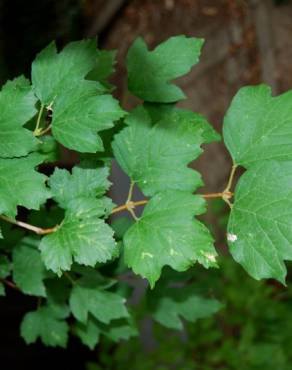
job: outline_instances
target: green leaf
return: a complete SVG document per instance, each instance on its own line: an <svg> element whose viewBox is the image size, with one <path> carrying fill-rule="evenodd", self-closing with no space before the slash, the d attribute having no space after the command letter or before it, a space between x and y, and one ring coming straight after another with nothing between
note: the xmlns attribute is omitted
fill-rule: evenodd
<svg viewBox="0 0 292 370"><path fill-rule="evenodd" d="M128 340L129 338L137 335L137 331L135 327L130 323L124 319L120 320L115 320L110 323L106 325L101 323L96 320L90 315L88 319L86 324L77 321L74 327L74 332L80 339L83 344L87 346L92 350L94 349L98 342L101 334L102 334L114 341L118 341L122 339Z"/></svg>
<svg viewBox="0 0 292 370"><path fill-rule="evenodd" d="M55 162L59 160L60 160L60 149L57 142L53 137L49 135L45 135L40 138L40 141L38 147L38 152L42 154L44 157L43 161L46 163L49 162Z"/></svg>
<svg viewBox="0 0 292 370"><path fill-rule="evenodd" d="M202 39L190 38L183 36L178 36L170 38L158 46L153 51L149 51L143 39L139 38L136 40L129 50L127 58L128 80L128 86L130 91L135 95L143 100L151 102L161 102L166 103L175 102L184 99L185 96L181 89L175 85L170 83L170 81L182 76L189 72L192 66L198 63L203 40Z"/></svg>
<svg viewBox="0 0 292 370"><path fill-rule="evenodd" d="M41 163L43 159L41 155L33 153L26 157L9 159L0 159L0 191L1 195L0 200L0 214L5 214L11 217L15 217L17 213L17 206L23 206L29 209L39 209L42 204L49 198L50 194L45 185L46 176L35 171L35 167Z"/></svg>
<svg viewBox="0 0 292 370"><path fill-rule="evenodd" d="M45 270L44 265L41 259L40 253L37 248L39 241L35 239L31 238L24 238L19 244L13 251L13 279L16 284L25 294L46 297L46 292L43 280L45 277Z"/></svg>
<svg viewBox="0 0 292 370"><path fill-rule="evenodd" d="M235 164L243 166L247 168L264 160L292 160L292 154L291 148L292 136L292 90L276 97L271 97L271 89L265 85L258 86L248 87L241 88L233 100L224 120L224 141L232 157Z"/></svg>
<svg viewBox="0 0 292 370"><path fill-rule="evenodd" d="M206 268L216 266L216 252L213 246L213 240L207 228L201 223L193 218L196 215L202 214L205 210L205 201L200 197L185 192L175 191L167 191L152 198L146 206L141 217L126 233L124 237L125 253L125 261L128 266L132 268L134 272L148 279L152 288L159 278L163 266L168 265L178 271L184 271L189 267L196 262L203 264Z"/></svg>
<svg viewBox="0 0 292 370"><path fill-rule="evenodd" d="M193 121L176 114L170 116L154 125L152 125L150 117L143 107L139 107L126 119L129 126L116 135L113 144L113 148L115 157L122 168L128 175L139 187L145 195L150 196L167 189L189 191L193 191L203 184L199 173L187 167L187 165L201 154L202 150L200 146L204 141L202 135L204 131L200 125L198 125Z"/></svg>
<svg viewBox="0 0 292 370"><path fill-rule="evenodd" d="M98 55L95 67L92 70L87 76L88 79L97 81L101 82L105 87L111 88L111 86L107 81L108 77L115 72L115 65L116 51L112 51L102 50L98 51Z"/></svg>
<svg viewBox="0 0 292 370"><path fill-rule="evenodd" d="M29 81L22 76L9 82L4 85L0 93L0 157L4 158L25 156L30 152L36 149L38 141L34 136L32 132L24 128L23 125L31 119L36 113L36 99L32 91Z"/></svg>
<svg viewBox="0 0 292 370"><path fill-rule="evenodd" d="M72 174L68 171L64 169L56 169L50 178L49 183L52 193L54 199L61 207L66 209L70 204L70 202L77 198L94 198L102 196L109 188L111 184L108 179L109 173L109 167L97 168L86 168L74 167L72 170Z"/></svg>
<svg viewBox="0 0 292 370"><path fill-rule="evenodd" d="M158 289L158 291L154 290L154 305L152 309L152 315L156 321L168 328L182 330L183 326L182 318L188 321L193 322L199 319L211 316L219 310L222 306L216 299L207 299L197 295L194 293L196 288L193 284L185 287L173 287Z"/></svg>
<svg viewBox="0 0 292 370"><path fill-rule="evenodd" d="M114 122L123 117L125 113L120 107L117 101L110 95L96 95L96 90L94 86L89 87L83 84L73 88L58 97L54 106L54 110L52 122L52 133L57 140L66 147L84 153L94 153L104 149L100 136L96 133L114 127Z"/></svg>
<svg viewBox="0 0 292 370"><path fill-rule="evenodd" d="M103 220L98 218L105 215L112 204L106 197L98 198L102 196L108 188L111 183L107 180L108 172L108 168L81 168L77 167L72 170L72 174L65 170L56 169L49 181L53 196L60 206L66 210L65 217L59 228L53 233L43 238L40 245L43 259L47 268L52 270L60 275L62 271L70 270L73 260L83 265L93 266L98 262L105 262L113 257L116 247L116 243L113 238L113 231Z"/></svg>
<svg viewBox="0 0 292 370"><path fill-rule="evenodd" d="M24 339L27 344L35 343L39 336L42 341L46 346L50 346L54 347L59 346L65 348L67 344L69 327L67 323L63 320L63 316L58 314L56 311L49 307L41 307L36 311L30 312L25 315L21 324L21 335Z"/></svg>
<svg viewBox="0 0 292 370"><path fill-rule="evenodd" d="M76 319L83 323L86 323L88 319L88 315L91 314L99 321L108 324L112 320L127 317L129 316L127 309L125 305L126 300L118 294L100 289L96 284L88 283L88 281L80 279L73 288L72 291L69 302L72 313Z"/></svg>
<svg viewBox="0 0 292 370"><path fill-rule="evenodd" d="M43 260L47 268L50 269L60 275L62 271L70 270L73 260L81 264L89 266L93 266L98 262L105 262L111 259L115 251L116 243L113 238L113 231L104 221L98 218L101 214L100 204L99 200L94 201L89 198L74 200L70 206L63 221L58 230L50 234L43 238L40 244L40 248Z"/></svg>
<svg viewBox="0 0 292 370"><path fill-rule="evenodd" d="M265 161L251 167L240 179L236 187L234 204L231 213L228 226L228 233L227 237L230 251L234 259L242 265L252 277L256 279L269 278L274 278L285 284L286 269L283 260L292 260L292 201L291 197L292 187L292 162L287 162Z"/></svg>
<svg viewBox="0 0 292 370"><path fill-rule="evenodd" d="M74 334L78 336L83 344L90 348L92 350L94 349L99 341L100 335L101 334L100 329L97 323L94 319L90 318L89 317L86 324L77 321L75 325L74 326Z"/></svg>
<svg viewBox="0 0 292 370"><path fill-rule="evenodd" d="M42 51L38 54L35 60L32 64L32 81L35 92L37 96L44 105L48 106L67 90L84 82L87 74L92 70L95 65L98 52L96 49L96 40L82 40L84 41L71 42L59 53L57 53L55 43L51 43Z"/></svg>
<svg viewBox="0 0 292 370"><path fill-rule="evenodd" d="M11 268L11 264L9 260L6 256L2 255L0 255L0 279L4 279L10 275Z"/></svg>
<svg viewBox="0 0 292 370"><path fill-rule="evenodd" d="M169 120L171 121L175 120L179 122L183 121L187 121L191 123L196 126L198 130L202 131L202 136L204 140L204 143L210 143L216 141L220 141L220 136L214 129L211 124L207 121L205 117L195 112L185 109L178 108L174 105L170 104L161 104L145 103L143 106L150 116L153 124L157 123L162 120L165 121Z"/></svg>

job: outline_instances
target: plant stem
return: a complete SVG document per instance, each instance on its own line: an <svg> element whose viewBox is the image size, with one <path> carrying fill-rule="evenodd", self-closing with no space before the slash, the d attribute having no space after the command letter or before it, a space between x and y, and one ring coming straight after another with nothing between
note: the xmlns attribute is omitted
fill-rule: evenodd
<svg viewBox="0 0 292 370"><path fill-rule="evenodd" d="M33 133L35 137L36 136L39 136L40 132L41 132L40 127L41 118L45 107L44 104L42 104L39 111L37 119L36 126Z"/></svg>
<svg viewBox="0 0 292 370"><path fill-rule="evenodd" d="M41 130L37 136L41 136L45 134L51 130L52 126L53 125L50 125L44 129L42 131Z"/></svg>
<svg viewBox="0 0 292 370"><path fill-rule="evenodd" d="M20 291L20 289L15 284L8 280L4 279L0 279L0 283L1 282L11 288L15 290Z"/></svg>
<svg viewBox="0 0 292 370"><path fill-rule="evenodd" d="M45 235L53 233L57 231L60 226L61 225L57 225L51 228L43 228L32 225L21 221L15 220L4 215L0 215L0 219L35 233L38 235ZM138 218L133 210L138 206L144 205L148 203L148 200L133 201L129 200L124 204L113 209L111 213L112 214L118 213L126 210L130 212L133 217L137 222ZM220 193L200 194L204 199L221 198L227 201L234 195L229 191L225 191Z"/></svg>
<svg viewBox="0 0 292 370"><path fill-rule="evenodd" d="M63 272L64 275L72 285L74 285L77 283L75 281L68 272Z"/></svg>
<svg viewBox="0 0 292 370"><path fill-rule="evenodd" d="M237 168L237 165L234 164L232 167L229 178L227 185L224 191L225 193L230 192L233 182L235 173Z"/></svg>
<svg viewBox="0 0 292 370"><path fill-rule="evenodd" d="M21 221L15 220L3 215L0 215L0 218L5 221L11 223L20 227L31 231L39 235L44 235L49 234L54 232L58 229L59 225L57 225L51 228L44 229L27 223Z"/></svg>
<svg viewBox="0 0 292 370"><path fill-rule="evenodd" d="M123 205L117 207L112 210L111 214L113 214L126 210L128 210L128 206L127 204L123 204ZM140 200L142 201L133 202L132 200L131 204L134 209L137 206L143 205L147 204L148 200Z"/></svg>

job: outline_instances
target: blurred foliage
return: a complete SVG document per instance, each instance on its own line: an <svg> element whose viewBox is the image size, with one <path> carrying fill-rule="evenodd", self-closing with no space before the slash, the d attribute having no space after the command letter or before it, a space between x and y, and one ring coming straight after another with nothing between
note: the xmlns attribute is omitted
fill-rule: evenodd
<svg viewBox="0 0 292 370"><path fill-rule="evenodd" d="M190 282L195 282L199 285L202 292L214 294L225 303L225 307L216 315L209 319L202 319L193 324L185 323L185 330L183 334L168 330L154 323L153 335L155 340L155 349L151 351L145 351L144 346L137 338L120 344L116 347L107 341L103 341L100 348L99 365L92 363L87 365L87 370L127 370L130 365L131 370L166 370L170 369L189 370L212 370L216 369L229 370L290 370L292 359L292 289L283 287L277 284L268 282L258 282L248 277L239 265L235 264L231 259L226 257L221 261L222 269L218 270L206 271L197 267L193 269ZM143 301L141 311L146 307Z"/></svg>

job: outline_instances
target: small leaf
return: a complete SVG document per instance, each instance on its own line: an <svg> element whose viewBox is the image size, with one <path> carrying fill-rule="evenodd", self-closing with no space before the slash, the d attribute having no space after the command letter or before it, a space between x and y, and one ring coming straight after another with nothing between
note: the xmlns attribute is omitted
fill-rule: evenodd
<svg viewBox="0 0 292 370"><path fill-rule="evenodd" d="M75 325L74 326L74 334L78 336L83 344L90 348L92 350L94 349L99 341L100 335L101 334L100 329L95 320L91 318L89 318L86 324L77 321Z"/></svg>
<svg viewBox="0 0 292 370"><path fill-rule="evenodd" d="M65 348L67 344L69 327L67 323L63 319L63 317L57 314L52 308L48 307L41 307L36 311L30 312L25 315L21 324L21 335L24 339L27 344L35 343L38 337L40 337L43 343L47 346L55 347L58 346Z"/></svg>
<svg viewBox="0 0 292 370"><path fill-rule="evenodd" d="M234 259L242 265L250 275L256 279L269 278L274 278L285 284L286 269L283 260L292 260L292 201L291 197L292 187L292 162L287 162L265 161L253 166L241 177L236 187L235 196L235 200L229 220L227 237L230 251Z"/></svg>
<svg viewBox="0 0 292 370"><path fill-rule="evenodd" d="M11 217L15 217L17 213L17 206L23 206L29 209L39 209L42 204L49 198L50 194L45 185L46 176L35 171L35 167L41 163L43 158L41 155L35 153L23 158L4 159L0 159L0 191L1 195L0 200L0 214L5 214Z"/></svg>
<svg viewBox="0 0 292 370"><path fill-rule="evenodd" d="M203 40L194 38L188 38L184 36L169 37L169 39L155 48L153 51L149 51L143 39L139 38L136 40L129 50L127 58L128 80L129 90L135 95L143 100L151 102L161 102L166 103L175 102L184 99L185 96L181 89L175 85L170 83L170 81L184 75L189 72L192 66L198 63Z"/></svg>
<svg viewBox="0 0 292 370"><path fill-rule="evenodd" d="M6 256L2 255L0 255L0 279L4 279L10 275L11 268L11 264L9 260Z"/></svg>
<svg viewBox="0 0 292 370"><path fill-rule="evenodd" d="M93 315L97 320L106 324L115 319L127 317L129 316L125 303L125 299L117 294L100 289L94 284L82 284L82 280L73 287L69 302L72 313L76 319L83 323L87 322L89 313Z"/></svg>
<svg viewBox="0 0 292 370"><path fill-rule="evenodd" d="M198 221L193 219L194 216L203 213L205 209L205 203L202 198L185 192L175 191L167 191L152 198L146 206L139 221L129 228L124 237L125 253L125 261L130 268L136 273L148 279L152 288L160 276L163 266L168 265L178 271L184 271L196 262L203 264L207 268L216 266L216 252L213 246L213 240L208 230L203 224Z"/></svg>
<svg viewBox="0 0 292 370"><path fill-rule="evenodd" d="M34 137L32 132L24 128L23 125L31 119L37 112L35 107L36 99L32 91L29 81L22 76L9 82L4 85L0 93L0 157L4 158L25 156L30 152L36 149L38 141Z"/></svg>
<svg viewBox="0 0 292 370"><path fill-rule="evenodd" d="M196 291L194 285L182 287L173 287L158 289L158 291L154 290L152 300L154 299L152 311L153 316L156 321L168 328L182 330L183 326L182 318L188 321L193 322L199 319L211 316L219 310L222 306L216 299L207 299L197 295L194 292Z"/></svg>
<svg viewBox="0 0 292 370"><path fill-rule="evenodd" d="M257 163L267 160L292 160L292 153L290 150L292 141L292 90L281 95L274 97L271 96L271 89L265 85L249 87L241 88L234 98L224 120L224 141L232 157L235 164L248 168Z"/></svg>
<svg viewBox="0 0 292 370"><path fill-rule="evenodd" d="M31 238L24 238L17 247L13 249L13 279L16 284L25 294L45 297L46 295L45 287L43 281L45 277L45 270L44 265L41 259L40 253L37 248L38 243L39 244L38 240Z"/></svg>
<svg viewBox="0 0 292 370"><path fill-rule="evenodd" d="M87 346L92 350L94 349L98 342L101 334L102 334L114 341L119 341L122 339L128 340L129 338L137 335L137 330L132 323L127 320L123 319L113 321L108 324L103 324L99 322L90 315L88 319L86 324L77 321L74 327L74 332L80 339L83 344Z"/></svg>

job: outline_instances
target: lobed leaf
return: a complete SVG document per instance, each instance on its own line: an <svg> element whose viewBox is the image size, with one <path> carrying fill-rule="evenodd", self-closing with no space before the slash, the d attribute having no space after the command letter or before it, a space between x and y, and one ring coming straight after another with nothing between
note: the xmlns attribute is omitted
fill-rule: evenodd
<svg viewBox="0 0 292 370"><path fill-rule="evenodd" d="M31 209L37 210L50 196L50 191L45 187L46 176L35 171L35 167L42 163L43 158L40 154L32 153L26 157L9 159L0 159L0 191L1 195L0 200L0 214L5 214L11 217L15 217L17 213L17 206L22 206Z"/></svg>
<svg viewBox="0 0 292 370"><path fill-rule="evenodd" d="M82 323L86 324L88 319L89 314L93 315L97 320L103 323L108 324L111 320L128 317L129 315L125 303L125 299L118 294L100 289L94 284L82 284L82 280L74 286L70 298L70 308L75 318Z"/></svg>
<svg viewBox="0 0 292 370"><path fill-rule="evenodd" d="M287 92L281 95L274 97L271 96L271 89L266 85L260 85L241 88L234 98L224 120L224 125L223 129L224 137L224 141L232 157L235 164L248 168L265 160L292 160L292 91Z"/></svg>
<svg viewBox="0 0 292 370"><path fill-rule="evenodd" d="M28 237L23 239L13 250L13 279L16 284L21 290L25 294L46 297L46 291L45 286L43 280L45 278L46 274L45 268L41 258L40 253L37 248L39 241Z"/></svg>
<svg viewBox="0 0 292 370"><path fill-rule="evenodd" d="M49 106L65 91L84 82L86 75L92 70L95 65L98 52L96 48L96 40L83 40L81 41L71 42L58 54L55 43L52 43L39 53L32 65L32 82L36 95L45 106Z"/></svg>
<svg viewBox="0 0 292 370"><path fill-rule="evenodd" d="M0 93L0 158L8 158L24 156L36 149L38 141L33 135L33 133L22 126L34 117L37 112L35 106L36 100L28 80L22 76L7 82L3 87Z"/></svg>
<svg viewBox="0 0 292 370"><path fill-rule="evenodd" d="M156 47L153 51L149 51L142 37L137 39L130 48L127 57L128 83L129 90L135 95L145 101L166 103L175 102L184 99L185 96L181 89L175 85L170 83L170 81L182 76L190 71L191 67L198 63L203 40L194 38L188 38L184 36L178 36L170 38Z"/></svg>
<svg viewBox="0 0 292 370"><path fill-rule="evenodd" d="M292 200L291 196L292 192L292 162L265 161L252 166L240 179L236 187L234 204L231 213L228 225L228 235L227 235L230 251L234 259L242 265L252 277L256 279L269 278L274 278L285 284L286 269L283 260L292 260Z"/></svg>
<svg viewBox="0 0 292 370"><path fill-rule="evenodd" d="M159 289L157 293L154 292L156 298L154 304L152 311L153 318L158 322L168 328L179 330L183 330L183 325L182 318L188 321L193 322L199 319L211 316L220 310L222 306L217 300L204 298L195 294L195 288L192 284L188 286L173 288L175 287L164 288L163 290Z"/></svg>
<svg viewBox="0 0 292 370"><path fill-rule="evenodd" d="M124 237L124 245L125 249L124 256L126 264L136 273L147 279L153 288L156 281L159 279L163 266L168 265L178 271L184 271L196 262L203 264L207 268L216 266L216 252L213 245L213 240L208 230L203 224L198 221L193 219L194 216L203 213L205 209L205 203L202 198L185 192L175 191L167 191L153 197L146 206L141 217L134 225L129 228Z"/></svg>
<svg viewBox="0 0 292 370"><path fill-rule="evenodd" d="M59 346L65 348L67 344L69 327L62 315L61 315L55 310L54 310L49 306L44 306L32 312L29 312L25 315L21 324L21 335L24 339L27 344L35 343L39 336L42 341L46 346L50 346L54 347Z"/></svg>
<svg viewBox="0 0 292 370"><path fill-rule="evenodd" d="M120 133L116 135L112 145L115 157L122 168L127 174L139 187L145 195L150 196L165 190L179 190L192 192L202 185L201 177L199 173L187 167L190 162L198 157L202 151L200 145L205 141L203 136L206 132L200 122L195 119L190 120L188 114L176 112L170 115L166 115L164 119L153 125L150 116L143 107L138 107L126 120L129 126L123 129Z"/></svg>

